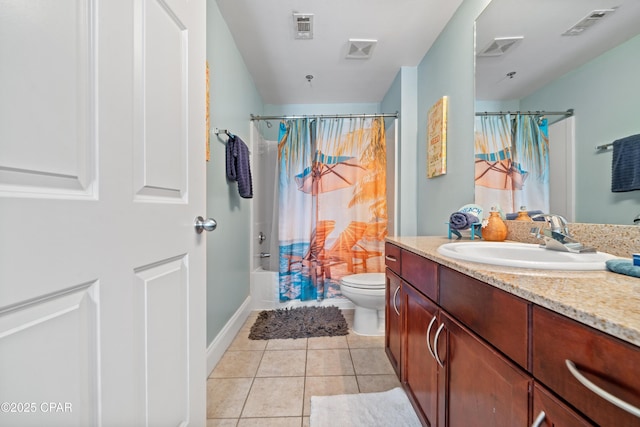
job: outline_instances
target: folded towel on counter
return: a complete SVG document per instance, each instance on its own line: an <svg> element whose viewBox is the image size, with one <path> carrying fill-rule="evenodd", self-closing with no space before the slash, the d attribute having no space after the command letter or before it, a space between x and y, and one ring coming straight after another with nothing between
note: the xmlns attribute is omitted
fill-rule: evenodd
<svg viewBox="0 0 640 427"><path fill-rule="evenodd" d="M479 222L478 217L470 213L466 212L455 212L450 216L449 223L451 229L458 230L465 230L471 227L471 224Z"/></svg>
<svg viewBox="0 0 640 427"><path fill-rule="evenodd" d="M606 266L609 270L617 273L640 278L640 266L633 265L633 261L626 259L613 259L606 261Z"/></svg>
<svg viewBox="0 0 640 427"><path fill-rule="evenodd" d="M611 192L624 192L636 190L640 190L640 134L613 141L612 168L612 175Z"/></svg>
<svg viewBox="0 0 640 427"><path fill-rule="evenodd" d="M539 210L530 210L532 211L527 211L528 216L532 218L535 221L545 221L545 219L541 217L537 218L533 218L534 215L543 214L543 211ZM518 213L507 213L506 215L506 219L509 220L514 220L518 217Z"/></svg>

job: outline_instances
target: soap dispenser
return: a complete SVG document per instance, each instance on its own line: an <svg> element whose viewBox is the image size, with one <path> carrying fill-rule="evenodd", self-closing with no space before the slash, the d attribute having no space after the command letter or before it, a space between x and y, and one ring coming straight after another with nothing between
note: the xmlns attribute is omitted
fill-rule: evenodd
<svg viewBox="0 0 640 427"><path fill-rule="evenodd" d="M526 206L521 206L517 216L515 219L515 220L520 221L533 221L529 215L528 214Z"/></svg>
<svg viewBox="0 0 640 427"><path fill-rule="evenodd" d="M489 217L483 222L482 233L482 238L487 241L503 241L506 239L508 231L505 223L502 219L498 210L492 206ZM484 223L486 220L486 224Z"/></svg>

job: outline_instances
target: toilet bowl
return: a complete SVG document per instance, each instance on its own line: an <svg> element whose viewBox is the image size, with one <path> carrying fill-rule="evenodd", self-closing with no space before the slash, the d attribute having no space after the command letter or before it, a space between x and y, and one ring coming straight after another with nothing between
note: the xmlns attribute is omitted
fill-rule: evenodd
<svg viewBox="0 0 640 427"><path fill-rule="evenodd" d="M354 321L352 329L354 333L361 335L372 336L382 336L385 332L385 324L384 320L385 312L385 273L363 273L345 276L341 279L340 288L343 296L349 299L355 305L354 317Z"/></svg>

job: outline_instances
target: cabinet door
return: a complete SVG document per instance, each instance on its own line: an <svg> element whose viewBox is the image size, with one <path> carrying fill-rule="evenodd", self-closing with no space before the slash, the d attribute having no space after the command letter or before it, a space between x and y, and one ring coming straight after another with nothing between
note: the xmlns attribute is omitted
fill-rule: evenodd
<svg viewBox="0 0 640 427"><path fill-rule="evenodd" d="M402 359L402 381L416 411L424 424L428 426L435 426L437 417L438 393L438 366L435 360L431 355L426 342L431 338L426 334L431 324L431 337L434 337L438 324L437 318L438 314L438 306L418 292L410 285L403 283L405 325L406 337Z"/></svg>
<svg viewBox="0 0 640 427"><path fill-rule="evenodd" d="M592 427L595 426L556 398L541 385L535 382L533 396L533 421L539 421L536 426L543 427ZM544 413L540 420L537 419L543 411Z"/></svg>
<svg viewBox="0 0 640 427"><path fill-rule="evenodd" d="M386 277L386 293L385 316L385 349L391 363L400 378L401 347L402 331L402 308L401 279L387 268Z"/></svg>
<svg viewBox="0 0 640 427"><path fill-rule="evenodd" d="M445 326L448 336L445 360L446 372L446 385L444 389L446 394L447 410L444 423L438 422L441 426L466 427L471 425L482 426L502 426L506 427L527 426L528 418L529 389L532 382L531 377L467 329L441 311L441 320ZM443 357L443 351L440 347L439 354Z"/></svg>

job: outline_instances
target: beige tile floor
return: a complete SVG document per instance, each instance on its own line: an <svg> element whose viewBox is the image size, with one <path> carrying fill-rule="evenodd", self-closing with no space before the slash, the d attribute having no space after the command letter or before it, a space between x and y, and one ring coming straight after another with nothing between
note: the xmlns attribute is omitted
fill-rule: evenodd
<svg viewBox="0 0 640 427"><path fill-rule="evenodd" d="M249 331L259 312L253 312L207 380L207 427L248 427L252 426L269 427L309 427L310 399L312 395L329 395L386 391L400 385L384 351L384 337L363 337L350 332L348 336L279 340L248 340ZM353 310L344 310L343 314L350 326L353 319Z"/></svg>

